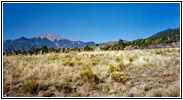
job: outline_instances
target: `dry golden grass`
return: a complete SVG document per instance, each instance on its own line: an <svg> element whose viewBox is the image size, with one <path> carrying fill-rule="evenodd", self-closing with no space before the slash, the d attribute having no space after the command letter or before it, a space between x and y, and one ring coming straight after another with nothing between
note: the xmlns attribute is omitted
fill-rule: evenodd
<svg viewBox="0 0 183 100"><path fill-rule="evenodd" d="M62 53L53 53L42 55L31 55L3 56L3 95L13 97L22 97L43 96L50 97L48 96L63 97L117 97L148 97L169 96L174 97L180 96L180 48L167 48L165 49L134 50L128 51L129 50L119 51L111 51L89 52L84 52L76 53L78 52Z"/></svg>

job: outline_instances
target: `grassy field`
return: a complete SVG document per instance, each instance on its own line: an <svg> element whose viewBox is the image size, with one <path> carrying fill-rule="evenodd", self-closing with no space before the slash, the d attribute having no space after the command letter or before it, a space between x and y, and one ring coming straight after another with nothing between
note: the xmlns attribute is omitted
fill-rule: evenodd
<svg viewBox="0 0 183 100"><path fill-rule="evenodd" d="M59 53L51 53L43 55L25 55L7 56L3 56L3 92L4 96L17 97L24 97L41 96L48 97L52 96L57 97L168 97L176 97L180 96L180 48L167 48L165 49L134 50L114 51L86 52L81 52Z"/></svg>

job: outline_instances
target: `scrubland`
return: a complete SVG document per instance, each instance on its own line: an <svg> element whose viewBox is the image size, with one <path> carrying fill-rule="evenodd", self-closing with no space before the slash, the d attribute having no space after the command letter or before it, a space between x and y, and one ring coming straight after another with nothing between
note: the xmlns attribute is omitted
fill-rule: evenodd
<svg viewBox="0 0 183 100"><path fill-rule="evenodd" d="M14 97L180 97L180 48L163 48L161 49L133 50L113 51L86 52L76 52L72 51L69 53L52 53L40 55L23 55L7 56L3 56L3 96Z"/></svg>

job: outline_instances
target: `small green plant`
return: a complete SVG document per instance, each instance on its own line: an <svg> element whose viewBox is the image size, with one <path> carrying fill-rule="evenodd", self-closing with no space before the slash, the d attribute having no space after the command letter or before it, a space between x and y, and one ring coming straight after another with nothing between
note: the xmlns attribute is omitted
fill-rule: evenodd
<svg viewBox="0 0 183 100"><path fill-rule="evenodd" d="M128 78L124 73L120 72L112 72L110 75L112 79L118 82L124 82L128 80Z"/></svg>
<svg viewBox="0 0 183 100"><path fill-rule="evenodd" d="M77 63L79 66L83 64L83 62L79 61Z"/></svg>
<svg viewBox="0 0 183 100"><path fill-rule="evenodd" d="M66 59L68 60L64 60L63 63L64 66L74 66L74 63L70 60L72 59Z"/></svg>
<svg viewBox="0 0 183 100"><path fill-rule="evenodd" d="M63 90L65 94L66 93L70 93L72 90L72 89L68 82L60 82L62 83L58 83L54 84L54 87L59 91Z"/></svg>
<svg viewBox="0 0 183 100"><path fill-rule="evenodd" d="M96 56L94 54L90 54L90 58L92 58Z"/></svg>
<svg viewBox="0 0 183 100"><path fill-rule="evenodd" d="M94 74L93 73L91 70L85 69L87 70L84 70L79 73L80 77L83 81L90 82L94 83L92 82L96 83L99 83L99 78Z"/></svg>
<svg viewBox="0 0 183 100"><path fill-rule="evenodd" d="M65 58L71 58L71 55L69 54L67 54L66 53Z"/></svg>
<svg viewBox="0 0 183 100"><path fill-rule="evenodd" d="M93 66L98 65L99 61L99 59L94 59L93 61L92 59L92 64Z"/></svg>
<svg viewBox="0 0 183 100"><path fill-rule="evenodd" d="M115 59L116 62L119 62L121 60L119 59L121 58L117 57Z"/></svg>
<svg viewBox="0 0 183 100"><path fill-rule="evenodd" d="M109 65L109 72L113 72L118 70L117 69L114 65L110 64Z"/></svg>
<svg viewBox="0 0 183 100"><path fill-rule="evenodd" d="M129 59L130 62L133 62L135 60L133 59L135 58L131 57Z"/></svg>
<svg viewBox="0 0 183 100"><path fill-rule="evenodd" d="M53 54L55 55L52 55L48 58L51 60L55 60L60 58L58 54Z"/></svg>
<svg viewBox="0 0 183 100"><path fill-rule="evenodd" d="M125 63L120 62L117 67L118 71L122 71L127 67L123 64Z"/></svg>

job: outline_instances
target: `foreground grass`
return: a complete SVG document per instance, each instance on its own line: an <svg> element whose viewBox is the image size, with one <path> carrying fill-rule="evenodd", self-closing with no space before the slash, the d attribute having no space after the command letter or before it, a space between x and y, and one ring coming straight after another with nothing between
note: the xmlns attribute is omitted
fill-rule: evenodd
<svg viewBox="0 0 183 100"><path fill-rule="evenodd" d="M146 97L168 97L166 96L175 97L180 96L180 48L167 48L165 49L139 50L123 51L112 51L90 52L80 52L82 53L72 52L65 54L55 53L43 55L37 55L27 56L23 55L11 56L3 56L3 92L4 96L17 97L31 97L38 96L49 97L53 96L58 97Z"/></svg>

